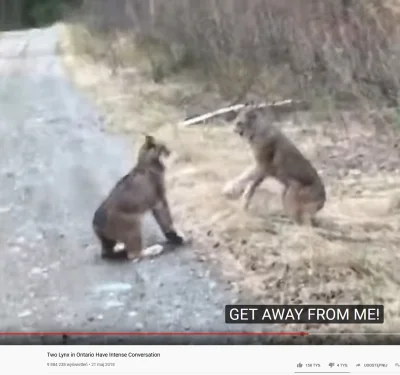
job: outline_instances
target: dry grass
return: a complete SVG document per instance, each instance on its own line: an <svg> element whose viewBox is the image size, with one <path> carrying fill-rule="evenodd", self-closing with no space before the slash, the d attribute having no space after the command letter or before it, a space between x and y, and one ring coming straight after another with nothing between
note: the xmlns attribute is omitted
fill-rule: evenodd
<svg viewBox="0 0 400 375"><path fill-rule="evenodd" d="M321 91L335 99L337 105L354 105L365 100L375 105L379 102L395 104L400 86L399 75L400 68L399 29L399 0L302 0L301 5L290 0L226 0L222 1L210 0L119 0L117 6L107 0L84 0L80 12L81 20L90 30L107 35L122 31L143 41L150 42L164 52L164 58L160 59L152 53L153 79L160 80L182 65L196 67L202 70L221 95L230 100L244 97L248 91L273 99L276 95L283 96L313 98L320 95Z"/></svg>
<svg viewBox="0 0 400 375"><path fill-rule="evenodd" d="M135 62L135 68L123 69L113 77L103 60L93 61L74 54L78 39L82 40L82 30L72 27L65 29L63 46L66 64L78 86L86 90L104 113L109 130L132 136L132 142L142 140L137 135L142 131L150 132L166 141L178 153L168 172L168 186L172 209L177 222L184 230L192 232L202 256L218 262L224 275L241 291L245 292L249 301L263 303L318 303L385 304L385 324L376 326L327 326L295 327L299 329L334 331L400 331L400 302L397 297L400 284L400 254L397 247L400 242L400 179L398 163L398 150L394 148L395 131L378 132L370 119L349 119L345 130L342 125L322 122L309 124L305 119L294 124L290 121L281 125L285 132L315 164L326 182L329 200L320 215L321 227L315 230L297 227L283 218L280 198L280 187L272 181L266 182L262 190L258 192L248 213L242 211L237 201L228 201L220 194L225 182L240 173L250 162L249 148L226 126L202 126L190 128L178 128L176 124L186 116L184 108L200 98L216 98L206 88L181 74L169 78L162 85L149 80L149 70L140 54L122 40L119 48ZM105 48L96 42L97 49Z"/></svg>

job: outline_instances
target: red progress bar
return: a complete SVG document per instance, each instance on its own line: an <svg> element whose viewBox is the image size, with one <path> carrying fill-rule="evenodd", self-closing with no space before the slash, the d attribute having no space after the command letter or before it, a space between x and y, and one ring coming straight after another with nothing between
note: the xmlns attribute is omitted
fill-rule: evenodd
<svg viewBox="0 0 400 375"><path fill-rule="evenodd" d="M75 336L146 336L307 336L308 332L0 332L0 336L58 336L62 335Z"/></svg>

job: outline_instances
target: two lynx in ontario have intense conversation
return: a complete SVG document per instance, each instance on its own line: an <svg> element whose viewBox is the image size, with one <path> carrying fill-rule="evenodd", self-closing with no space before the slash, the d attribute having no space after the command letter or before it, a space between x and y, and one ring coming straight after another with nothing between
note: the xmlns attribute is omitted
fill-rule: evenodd
<svg viewBox="0 0 400 375"><path fill-rule="evenodd" d="M170 149L150 135L145 135L145 141L139 150L137 164L127 175L120 179L95 212L92 222L93 229L101 244L101 253L103 258L113 259L118 258L133 260L138 260L143 257L159 255L165 249L160 243L144 249L142 244L141 223L144 215L150 210L169 243L176 246L184 244L184 239L175 229L168 202L165 185L165 166L162 159L170 155ZM232 199L241 197L243 207L246 211L256 190L267 177L276 178L284 187L282 198L283 207L287 215L297 224L315 225L315 216L324 206L326 199L325 187L316 170L295 145L278 129L266 120L257 106L246 105L234 120L234 132L248 142L253 152L254 165L247 169L239 176L226 184L222 192L226 197Z"/></svg>

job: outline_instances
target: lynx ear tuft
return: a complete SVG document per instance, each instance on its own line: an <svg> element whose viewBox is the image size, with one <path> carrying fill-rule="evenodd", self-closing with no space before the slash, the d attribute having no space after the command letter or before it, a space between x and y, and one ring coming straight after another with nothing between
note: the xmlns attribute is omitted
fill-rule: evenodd
<svg viewBox="0 0 400 375"><path fill-rule="evenodd" d="M155 142L155 138L153 136L146 134L145 135L145 144L150 147L153 146L154 146Z"/></svg>

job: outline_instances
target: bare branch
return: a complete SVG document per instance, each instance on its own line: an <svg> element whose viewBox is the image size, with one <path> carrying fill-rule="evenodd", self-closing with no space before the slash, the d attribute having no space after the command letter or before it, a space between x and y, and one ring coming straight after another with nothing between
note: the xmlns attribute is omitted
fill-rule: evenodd
<svg viewBox="0 0 400 375"><path fill-rule="evenodd" d="M228 113L237 112L246 107L248 107L251 105L243 104L238 104L219 109L215 111L211 112L185 120L179 125L184 126L189 126L201 123L203 123L208 120L221 116ZM252 105L251 106L255 108L263 108L270 107L278 109L278 108L285 111L289 110L307 110L310 108L309 104L303 101L289 99L286 100L268 103L263 103Z"/></svg>

